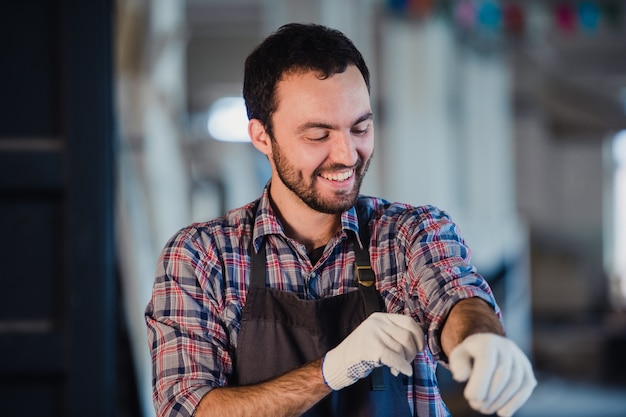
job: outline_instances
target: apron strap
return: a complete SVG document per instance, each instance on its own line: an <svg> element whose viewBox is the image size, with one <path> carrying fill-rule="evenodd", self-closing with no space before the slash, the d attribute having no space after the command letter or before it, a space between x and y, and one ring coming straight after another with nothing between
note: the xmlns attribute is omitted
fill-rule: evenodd
<svg viewBox="0 0 626 417"><path fill-rule="evenodd" d="M254 244L251 238L250 246L249 250L251 259L250 260L250 270L249 287L264 288L266 287L266 257L265 242L262 242L258 253L255 253Z"/></svg>
<svg viewBox="0 0 626 417"><path fill-rule="evenodd" d="M382 307L380 302L380 298L375 285L376 278L371 266L370 256L368 248L370 241L370 237L368 225L369 221L369 216L364 212L364 208L357 207L357 212L359 224L359 237L364 247L360 247L355 241L355 271L359 289L363 297L365 303L366 317L372 313L382 311Z"/></svg>
<svg viewBox="0 0 626 417"><path fill-rule="evenodd" d="M358 288L364 301L366 317L373 313L382 311L381 300L375 285L376 278L371 266L369 250L370 236L368 225L369 221L369 216L364 212L365 207L357 207L357 215L359 223L359 236L363 246L362 248L356 241L354 245L355 249L355 271L358 283ZM370 375L371 387L372 391L382 391L386 389L383 371L384 370L380 367L374 369Z"/></svg>
<svg viewBox="0 0 626 417"><path fill-rule="evenodd" d="M258 254L255 251L253 234L256 216L260 203L259 199L254 205L252 209L251 235L250 239L249 248L250 260L249 287L264 288L266 287L266 257L265 242L263 241L260 246Z"/></svg>

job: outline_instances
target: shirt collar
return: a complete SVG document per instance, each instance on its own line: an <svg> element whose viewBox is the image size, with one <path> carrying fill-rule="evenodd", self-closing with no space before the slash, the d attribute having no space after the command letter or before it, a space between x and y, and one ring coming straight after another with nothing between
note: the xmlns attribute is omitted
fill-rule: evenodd
<svg viewBox="0 0 626 417"><path fill-rule="evenodd" d="M270 183L268 182L264 189L261 197L253 208L256 207L256 213L252 213L255 217L253 229L253 237L255 249L258 250L266 235L276 234L285 236L284 229L270 203L269 194L269 189ZM358 243L363 247L363 243L359 239L359 229L357 213L355 207L351 208L343 212L341 216L342 231L348 236L352 234Z"/></svg>

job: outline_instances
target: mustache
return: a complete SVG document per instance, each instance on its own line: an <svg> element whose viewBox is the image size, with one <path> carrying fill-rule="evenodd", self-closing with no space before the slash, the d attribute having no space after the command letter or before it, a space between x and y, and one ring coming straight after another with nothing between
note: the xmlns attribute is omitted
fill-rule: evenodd
<svg viewBox="0 0 626 417"><path fill-rule="evenodd" d="M332 164L328 166L317 168L314 172L314 176L318 176L323 172L344 171L345 170L354 169L356 174L360 175L363 167L365 163L360 157L355 164L351 166L343 165L345 164Z"/></svg>

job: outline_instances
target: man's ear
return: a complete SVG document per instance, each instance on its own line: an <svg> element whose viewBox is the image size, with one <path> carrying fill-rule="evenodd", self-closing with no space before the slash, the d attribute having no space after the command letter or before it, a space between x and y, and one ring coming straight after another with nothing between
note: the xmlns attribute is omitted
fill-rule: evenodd
<svg viewBox="0 0 626 417"><path fill-rule="evenodd" d="M267 156L271 155L272 151L270 138L263 125L258 119L250 119L248 126L248 133L252 143L258 150Z"/></svg>

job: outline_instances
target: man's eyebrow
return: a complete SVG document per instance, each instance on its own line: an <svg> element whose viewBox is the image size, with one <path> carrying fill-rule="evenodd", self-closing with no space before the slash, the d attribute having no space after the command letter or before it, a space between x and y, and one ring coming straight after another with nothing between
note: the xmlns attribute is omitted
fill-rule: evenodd
<svg viewBox="0 0 626 417"><path fill-rule="evenodd" d="M373 120L374 115L373 114L372 112L368 112L364 114L361 117L357 118L353 124L353 126L358 124L364 121L369 120Z"/></svg>
<svg viewBox="0 0 626 417"><path fill-rule="evenodd" d="M318 122L309 122L303 124L298 127L296 131L297 133L301 133L306 131L310 129L327 129L331 130L336 128L334 126L329 124Z"/></svg>
<svg viewBox="0 0 626 417"><path fill-rule="evenodd" d="M334 130L338 128L338 127L330 124L318 122L309 122L301 125L297 128L297 132L300 133L310 129L323 129ZM367 112L356 119L352 124L352 127L364 121L373 119L373 112Z"/></svg>

